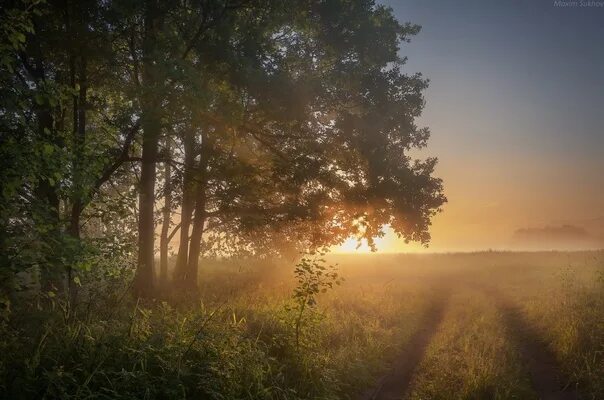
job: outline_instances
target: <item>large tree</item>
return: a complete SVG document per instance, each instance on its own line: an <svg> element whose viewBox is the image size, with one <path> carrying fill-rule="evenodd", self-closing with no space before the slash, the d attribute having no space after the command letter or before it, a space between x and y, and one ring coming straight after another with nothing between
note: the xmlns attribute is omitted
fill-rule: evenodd
<svg viewBox="0 0 604 400"><path fill-rule="evenodd" d="M115 70L114 33L108 22L108 4L94 1L29 1L17 2L5 1L3 5L2 22L3 36L1 69L2 89L1 111L3 176L2 207L2 251L7 266L15 270L36 266L43 267L43 273L50 286L57 285L65 271L70 272L73 266L81 262L82 239L92 239L92 233L82 238L82 216L86 214L88 230L109 232L106 222L116 210L116 206L104 207L108 183L118 184L138 129L137 111L124 96L130 86L120 70ZM97 224L103 224L104 228L94 229Z"/></svg>
<svg viewBox="0 0 604 400"><path fill-rule="evenodd" d="M311 249L338 243L352 235L367 239L371 246L386 224L405 239L428 243L430 219L445 202L441 181L433 176L436 159L413 160L408 151L426 146L430 131L415 124L424 106L423 92L428 83L420 74L406 75L400 47L420 28L395 20L390 9L366 0L293 1L187 0L168 2L155 0L7 2L1 18L6 40L1 45L3 184L2 226L9 235L0 236L0 243L11 264L29 264L20 248L45 247L45 265L61 265L69 271L77 259L73 250L96 234L107 235L119 220L124 233L138 233L138 254L134 290L142 296L152 295L155 287L156 223L162 219L160 248L162 281L167 279L169 240L179 238L174 275L177 284L194 289L201 255L272 254L294 249ZM139 220L134 228L124 228L126 221Z"/></svg>
<svg viewBox="0 0 604 400"><path fill-rule="evenodd" d="M256 253L275 248L274 243L284 235L299 248L313 248L338 243L350 235L366 238L372 246L374 236L380 236L386 224L406 239L428 243L430 219L445 201L440 180L432 176L436 159L412 160L407 154L410 149L425 146L430 132L414 124L424 105L422 94L428 83L418 74L409 76L401 72L405 60L399 56L399 45L418 32L418 26L396 22L389 9L367 2L322 2L273 3L267 8L245 7L234 9L217 21L205 39L191 47L193 67L193 100L184 104L192 117L186 135L197 144L185 144L180 244L176 268L177 278L192 287L195 283L203 238L215 240L223 254L238 249L246 249ZM206 250L217 247L205 239Z"/></svg>

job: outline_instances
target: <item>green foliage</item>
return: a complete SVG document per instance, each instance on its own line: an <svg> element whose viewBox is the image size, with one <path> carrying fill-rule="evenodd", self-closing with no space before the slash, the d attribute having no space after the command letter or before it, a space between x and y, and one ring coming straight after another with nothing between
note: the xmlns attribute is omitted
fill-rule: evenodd
<svg viewBox="0 0 604 400"><path fill-rule="evenodd" d="M301 400L306 399L340 399L352 394L374 377L388 342L398 340L392 327L405 328L401 322L408 318L411 308L401 308L394 294L376 294L362 302L354 291L342 300L325 299L324 317L314 320L312 334L304 335L304 345L296 348L292 323L295 316L282 305L290 301L286 292L267 303L254 299L257 294L251 289L232 297L229 302L201 303L197 306L183 305L176 307L160 302L145 302L125 296L127 288L116 279L97 289L96 279L80 287L78 304L71 308L60 294L7 312L0 322L0 397L20 399L47 398L82 399L86 398L147 399L176 398ZM230 278L224 277L211 283L216 287L228 287ZM383 325L390 319L393 326ZM407 293L406 288L395 293Z"/></svg>
<svg viewBox="0 0 604 400"><path fill-rule="evenodd" d="M19 6L7 8L3 11L0 21L0 66L10 72L14 71L16 61L13 55L15 51L24 51L26 42L26 35L34 33L34 28L32 20L32 16L41 14L41 5L44 4L44 0L21 0Z"/></svg>
<svg viewBox="0 0 604 400"><path fill-rule="evenodd" d="M314 310L316 303L316 296L320 293L325 293L336 285L340 285L342 281L336 270L336 265L327 264L325 258L326 252L319 252L308 257L303 257L295 267L294 273L297 283L293 294L294 306L292 310L296 315L294 324L295 328L295 338L296 348L299 349L301 336L305 327L305 323L309 318L305 315L305 311Z"/></svg>
<svg viewBox="0 0 604 400"><path fill-rule="evenodd" d="M420 31L418 26L397 22L391 10L372 1L344 0L322 3L256 0L249 4L227 1L182 3L154 2L147 4L126 0L65 2L26 0L6 3L1 15L0 72L0 179L2 186L0 215L0 247L3 262L15 273L41 267L46 286L58 286L62 277L78 266L80 249L98 245L99 252L118 242L121 252L139 251L151 269L154 247L154 206L158 194L156 164L169 163L173 169L170 194L186 215L183 224L199 215L197 230L185 225L180 233L191 230L195 235L182 235L181 242L193 242L189 268L195 269L199 254L227 256L246 254L261 256L319 248L340 242L352 235L372 241L388 225L407 240L428 243L430 220L445 202L441 180L433 176L436 159L413 160L408 151L425 146L430 133L413 122L422 112L427 81L420 74L406 75L400 47ZM131 248L134 235L141 238L139 250ZM152 292L152 272L142 286ZM170 152L160 143L171 143Z"/></svg>
<svg viewBox="0 0 604 400"><path fill-rule="evenodd" d="M2 189L0 195L0 272L3 284L0 291L13 295L15 291L41 286L46 290L66 290L71 284L65 284L71 271L107 266L112 262L122 265L133 253L133 217L132 176L126 178L117 171L111 175L112 188L103 190L99 181L109 166L116 161L116 142L123 141L120 123L128 100L113 89L121 85L117 76L106 73L112 68L106 62L107 39L99 40L105 33L92 15L101 16L102 5L87 1L80 6L40 1L16 1L3 4L1 18L2 35L0 73L0 180ZM77 100L80 85L71 81L70 74L75 74L75 61L80 62L85 56L88 68L95 70L97 75L82 82L88 87L85 98ZM89 27L95 34L80 32L80 43L76 49L71 19L78 13L81 18L91 20ZM75 121L81 101L85 101L87 126L82 140L73 137L79 126ZM17 274L27 276L28 288L22 287L24 279L17 278ZM130 106L128 116L130 122L134 114ZM85 79L84 72L77 75L79 80Z"/></svg>
<svg viewBox="0 0 604 400"><path fill-rule="evenodd" d="M260 399L263 388L257 387L257 382L262 382L270 366L262 351L250 341L242 338L237 324L224 324L218 328L207 323L212 314L207 315L203 310L194 314L178 312L165 305L145 307L137 303L121 304L110 311L115 315L107 316L107 310L93 310L104 314L88 320L74 320L68 323L55 319L47 320L41 333L31 338L31 356L10 364L10 370L3 369L3 396L11 398L88 398L92 396L120 399L143 398L233 398L249 393ZM3 337L3 354L17 354L25 349L18 332L8 331Z"/></svg>
<svg viewBox="0 0 604 400"><path fill-rule="evenodd" d="M429 308L432 297L445 285L454 289L443 318L421 363L410 392L411 398L532 398L526 367L510 337L511 331L487 288L495 285L514 300L561 357L564 366L586 395L599 399L603 380L600 372L602 299L601 284L596 279L601 269L574 255L582 264L574 275L565 274L562 282L554 272L559 270L560 254L534 254L490 253L484 254L405 256L341 257L339 272L346 276L346 283L321 294L308 285L316 299L305 317L306 328L297 347L295 335L296 301L291 294L301 282L312 282L314 278L292 279L291 271L230 262L205 263L202 300L195 303L174 301L174 305L132 298L122 276L91 276L79 271L80 285L75 303L60 292L31 299L0 300L0 398L22 399L53 398L81 399L86 398L150 399L177 398L302 400L307 399L332 400L354 398L376 383L422 326L423 315ZM318 272L311 257L307 257L306 265L297 275L310 276L307 270Z"/></svg>
<svg viewBox="0 0 604 400"><path fill-rule="evenodd" d="M136 254L145 279L135 281L138 292L154 296L153 265L157 163L170 164L173 172L163 179L177 208L180 200L181 240L189 280L196 279L199 255L266 257L322 248L354 235L372 242L386 224L407 240L428 243L430 219L445 202L440 179L433 177L436 159L412 160L408 151L425 146L430 131L414 124L422 112L427 81L420 75L406 75L398 48L420 30L417 26L397 22L391 10L372 1L340 0L325 3L255 0L250 3L225 1L177 2L19 0L2 2L0 17L0 298L2 309L2 354L13 355L16 363L1 359L2 393L15 398L163 398L186 397L235 398L338 398L344 378L325 350L329 335L339 332L317 307L317 299L342 280L320 254L301 260L294 271L298 282L293 297L262 317L271 321L275 333L262 342L254 338L236 312L183 309L129 299ZM358 318L355 329L366 331Z"/></svg>

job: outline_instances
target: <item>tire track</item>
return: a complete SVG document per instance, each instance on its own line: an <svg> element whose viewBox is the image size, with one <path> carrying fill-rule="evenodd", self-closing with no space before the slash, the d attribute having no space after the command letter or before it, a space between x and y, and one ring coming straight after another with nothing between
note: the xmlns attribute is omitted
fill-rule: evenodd
<svg viewBox="0 0 604 400"><path fill-rule="evenodd" d="M568 386L569 379L565 375L561 366L555 355L536 329L523 315L520 309L498 291L488 290L493 296L503 317L504 322L507 327L508 334L518 348L520 355L528 370L533 388L541 400L577 400L581 398L576 388Z"/></svg>
<svg viewBox="0 0 604 400"><path fill-rule="evenodd" d="M405 398L408 393L411 381L416 370L424 355L426 350L443 318L446 301L448 297L448 293L439 295L434 300L426 312L422 319L421 327L414 333L404 348L395 361L390 372L380 380L375 388L361 396L359 400L396 400Z"/></svg>

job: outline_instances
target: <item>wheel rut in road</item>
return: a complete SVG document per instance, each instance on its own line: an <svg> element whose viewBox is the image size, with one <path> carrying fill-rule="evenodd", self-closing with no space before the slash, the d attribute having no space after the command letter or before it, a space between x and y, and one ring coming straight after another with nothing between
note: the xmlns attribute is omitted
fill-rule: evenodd
<svg viewBox="0 0 604 400"><path fill-rule="evenodd" d="M395 360L389 373L381 379L375 388L361 396L360 400L397 400L405 398L407 396L413 376L419 364L423 358L427 348L438 328L443 318L448 294L440 294L432 302L422 319L421 327L414 333L402 351Z"/></svg>
<svg viewBox="0 0 604 400"><path fill-rule="evenodd" d="M519 307L503 294L493 288L481 288L494 299L497 306L501 313L506 329L506 333L516 346L519 352L521 360L525 365L535 392L541 400L580 400L581 396L577 388L569 385L570 379L565 374L557 358L534 325L530 323L523 314ZM380 380L374 389L367 392L361 396L358 400L398 400L405 399L409 393L413 377L431 341L444 317L445 307L449 293L437 296L426 312L422 319L421 327L414 333L394 362L389 373Z"/></svg>
<svg viewBox="0 0 604 400"><path fill-rule="evenodd" d="M520 309L502 294L496 291L489 291L494 297L502 314L504 322L507 326L510 338L516 345L520 353L521 359L525 364L531 379L533 388L541 400L576 400L581 398L577 389L568 385L569 380L555 355L534 326L524 317Z"/></svg>

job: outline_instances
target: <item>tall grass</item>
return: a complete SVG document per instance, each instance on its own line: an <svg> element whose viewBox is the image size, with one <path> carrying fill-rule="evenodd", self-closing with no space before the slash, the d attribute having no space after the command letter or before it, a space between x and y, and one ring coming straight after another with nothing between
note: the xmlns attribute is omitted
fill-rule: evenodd
<svg viewBox="0 0 604 400"><path fill-rule="evenodd" d="M425 359L421 364L413 384L410 399L536 399L536 395L531 389L527 375L520 362L518 354L505 333L505 328L500 313L492 300L481 291L465 289L454 294L444 320L428 349Z"/></svg>
<svg viewBox="0 0 604 400"><path fill-rule="evenodd" d="M376 287L351 285L318 297L318 307L311 313L305 313L300 345L296 345L294 325L297 315L291 310L293 282L286 273L249 274L228 268L207 271L205 284L223 290L207 290L199 301L170 304L161 301L144 303L139 300L121 296L119 290L83 301L75 308L58 297L37 299L17 305L4 314L0 328L0 397L15 399L59 398L64 399L106 398L117 399L191 398L220 399L331 399L350 398L377 378L387 364L388 358L412 331L423 306L422 288L401 284Z"/></svg>
<svg viewBox="0 0 604 400"><path fill-rule="evenodd" d="M415 375L411 392L412 399L481 399L534 398L524 367L508 338L509 330L488 290L494 287L519 305L525 317L551 345L572 381L591 399L603 398L604 284L600 279L602 254L528 253L481 253L425 256L405 255L338 257L346 280L343 286L318 296L311 312L305 312L296 346L292 293L295 285L291 268L229 264L204 264L199 299L143 302L125 295L127 287L110 285L99 289L83 280L75 307L64 299L46 296L13 302L0 308L0 399L167 399L192 398L215 399L353 399L377 382L420 327L423 316L439 288L449 287L452 294L444 319Z"/></svg>
<svg viewBox="0 0 604 400"><path fill-rule="evenodd" d="M588 271L578 271L582 266L574 267L570 266L562 270L555 281L549 286L530 292L522 303L527 316L540 330L543 336L561 362L570 380L567 384L579 386L588 399L604 399L604 290L603 269L595 270L587 267Z"/></svg>

